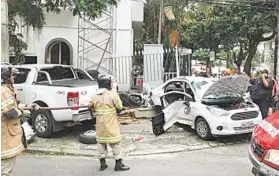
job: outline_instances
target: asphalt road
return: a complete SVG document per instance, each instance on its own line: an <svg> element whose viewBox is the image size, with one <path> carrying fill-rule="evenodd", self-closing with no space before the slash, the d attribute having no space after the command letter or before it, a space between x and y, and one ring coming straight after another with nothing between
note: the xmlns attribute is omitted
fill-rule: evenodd
<svg viewBox="0 0 279 176"><path fill-rule="evenodd" d="M131 171L121 172L114 172L114 160L108 160L109 168L102 172L98 170L100 161L86 157L78 157L46 156L30 156L30 155L18 157L14 171L12 176L93 176L168 176L251 176L251 165L248 156L248 144L240 144L238 145L228 146L184 153L169 154L137 157L130 157L125 159L124 162L131 167Z"/></svg>

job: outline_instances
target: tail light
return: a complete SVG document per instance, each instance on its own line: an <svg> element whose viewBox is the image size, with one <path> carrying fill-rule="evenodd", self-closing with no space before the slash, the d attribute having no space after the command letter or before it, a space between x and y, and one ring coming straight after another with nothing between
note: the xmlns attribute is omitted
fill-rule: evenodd
<svg viewBox="0 0 279 176"><path fill-rule="evenodd" d="M79 92L68 92L67 97L67 102L69 106L78 106L79 104ZM77 110L80 108L72 108L72 110Z"/></svg>

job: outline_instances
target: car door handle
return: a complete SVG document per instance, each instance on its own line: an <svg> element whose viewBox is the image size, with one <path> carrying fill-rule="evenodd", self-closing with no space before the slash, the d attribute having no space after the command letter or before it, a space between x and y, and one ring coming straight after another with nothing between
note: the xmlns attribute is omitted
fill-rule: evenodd
<svg viewBox="0 0 279 176"><path fill-rule="evenodd" d="M24 89L21 88L17 89L17 91L24 91L22 90Z"/></svg>

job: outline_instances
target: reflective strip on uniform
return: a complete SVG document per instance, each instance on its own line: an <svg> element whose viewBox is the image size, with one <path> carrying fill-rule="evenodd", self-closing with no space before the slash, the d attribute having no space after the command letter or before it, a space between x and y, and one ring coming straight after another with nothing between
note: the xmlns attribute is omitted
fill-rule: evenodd
<svg viewBox="0 0 279 176"><path fill-rule="evenodd" d="M117 106L116 109L121 110L123 109L123 106Z"/></svg>
<svg viewBox="0 0 279 176"><path fill-rule="evenodd" d="M1 158L4 159L2 158L7 158L12 157L18 154L24 150L24 146L22 144L12 149L5 151L1 151Z"/></svg>
<svg viewBox="0 0 279 176"><path fill-rule="evenodd" d="M121 136L117 137L100 137L96 136L96 139L98 143L114 143L122 141L121 140Z"/></svg>
<svg viewBox="0 0 279 176"><path fill-rule="evenodd" d="M6 107L14 104L14 101L12 99L8 99L4 101L1 103L1 109L4 109Z"/></svg>
<svg viewBox="0 0 279 176"><path fill-rule="evenodd" d="M95 111L97 115L101 115L114 114L116 113L116 109L105 109L107 110L96 109Z"/></svg>

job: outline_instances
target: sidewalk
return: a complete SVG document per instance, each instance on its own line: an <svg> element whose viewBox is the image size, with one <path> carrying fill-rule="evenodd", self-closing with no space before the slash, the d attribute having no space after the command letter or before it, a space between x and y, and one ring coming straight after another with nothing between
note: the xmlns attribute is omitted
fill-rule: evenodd
<svg viewBox="0 0 279 176"><path fill-rule="evenodd" d="M225 139L218 139L214 141L204 141L198 138L194 132L190 129L183 130L185 129L175 126L171 127L166 133L160 136L156 137L153 135L151 122L148 120L142 120L135 123L121 126L123 154L126 156L131 156L146 155L168 153L188 151L197 150L208 148L249 142L249 136L244 136L228 137ZM83 144L79 143L78 138L79 133L82 131L81 127L76 127L72 129L71 128L71 132L62 132L58 134L52 138L41 138L37 137L34 143L30 144L26 152L29 153L39 154L58 155L92 156L93 157L97 156L97 145L91 145ZM143 139L138 141L134 139L140 136L143 136ZM112 156L112 153L110 152L109 156Z"/></svg>

